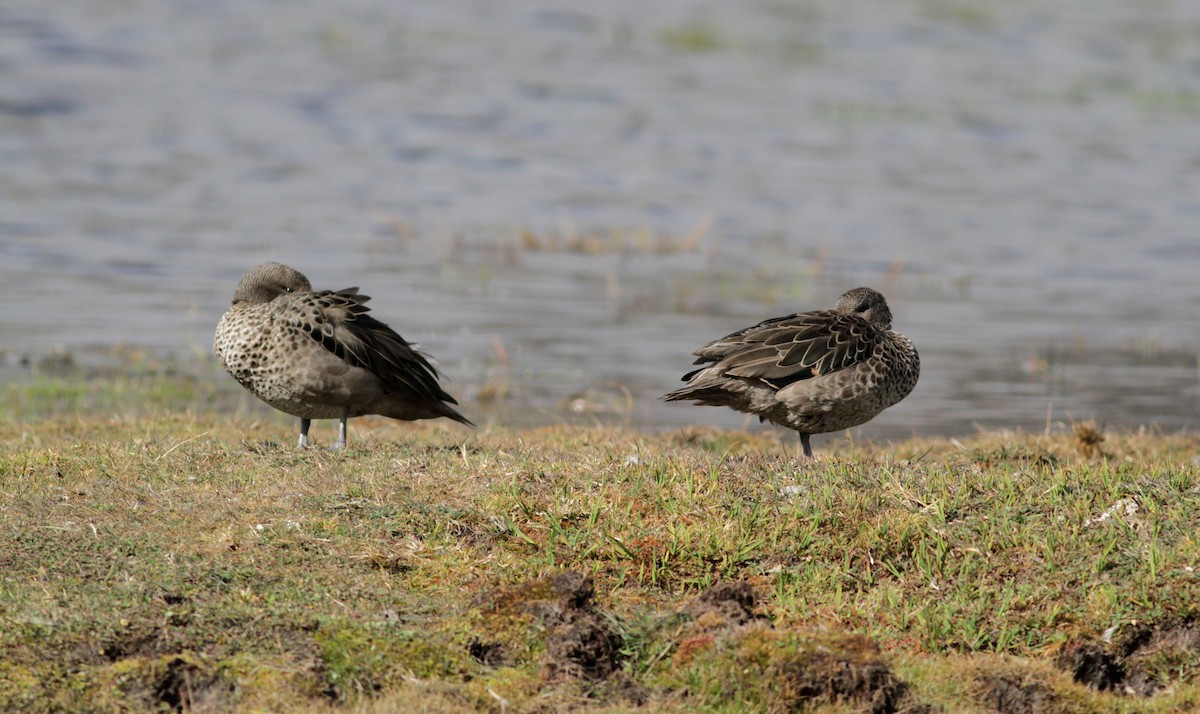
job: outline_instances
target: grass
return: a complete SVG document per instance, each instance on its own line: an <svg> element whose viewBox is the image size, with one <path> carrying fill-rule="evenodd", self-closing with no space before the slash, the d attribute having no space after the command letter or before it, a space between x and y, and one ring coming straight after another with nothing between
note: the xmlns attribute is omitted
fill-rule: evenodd
<svg viewBox="0 0 1200 714"><path fill-rule="evenodd" d="M796 466L795 447L743 433L695 431L654 434L598 427L468 431L446 424L356 419L347 451L292 450L294 421L255 409L230 416L205 382L148 374L137 378L41 380L8 388L0 430L0 710L232 710L621 711L1188 711L1200 705L1200 635L1197 631L1200 500L1195 457L1200 439L1188 435L1100 434L1089 424L1058 435L982 434L966 442L934 440L825 449L813 466Z"/></svg>

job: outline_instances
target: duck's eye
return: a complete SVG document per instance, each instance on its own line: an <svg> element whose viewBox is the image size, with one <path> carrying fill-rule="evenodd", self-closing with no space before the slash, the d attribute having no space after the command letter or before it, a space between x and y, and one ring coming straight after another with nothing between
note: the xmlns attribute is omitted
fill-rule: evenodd
<svg viewBox="0 0 1200 714"><path fill-rule="evenodd" d="M856 308L856 312L862 313L868 311L870 307L868 303L864 302Z"/></svg>

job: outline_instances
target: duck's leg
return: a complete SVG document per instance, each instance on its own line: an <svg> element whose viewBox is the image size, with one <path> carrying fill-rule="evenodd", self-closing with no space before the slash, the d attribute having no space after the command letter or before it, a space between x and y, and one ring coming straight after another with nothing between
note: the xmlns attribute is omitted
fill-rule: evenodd
<svg viewBox="0 0 1200 714"><path fill-rule="evenodd" d="M301 418L300 423L300 430L297 449L304 449L308 448L308 432L311 425L311 420L306 418Z"/></svg>
<svg viewBox="0 0 1200 714"><path fill-rule="evenodd" d="M799 435L803 449L804 457L806 461L813 459L813 454L810 443L810 434L804 433L800 433Z"/></svg>
<svg viewBox="0 0 1200 714"><path fill-rule="evenodd" d="M347 423L349 410L349 406L343 408L342 414L340 418L338 439L333 448L336 449L341 449L346 447L347 443Z"/></svg>

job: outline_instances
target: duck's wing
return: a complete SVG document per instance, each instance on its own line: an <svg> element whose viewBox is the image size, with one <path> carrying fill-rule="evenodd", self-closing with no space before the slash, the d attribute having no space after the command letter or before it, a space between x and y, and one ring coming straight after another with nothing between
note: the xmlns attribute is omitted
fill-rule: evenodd
<svg viewBox="0 0 1200 714"><path fill-rule="evenodd" d="M802 313L770 319L712 342L696 351L696 364L705 364L704 369L715 368L725 375L765 381L778 389L791 383L840 370L867 359L877 350L885 337L884 333L860 317L825 310Z"/></svg>
<svg viewBox="0 0 1200 714"><path fill-rule="evenodd" d="M280 316L310 336L325 349L350 365L368 370L381 380L390 391L417 398L434 399L457 404L455 400L440 387L437 372L426 357L387 325L371 316L365 304L371 297L358 294L358 287L334 291L320 291L296 296L283 304Z"/></svg>
<svg viewBox="0 0 1200 714"><path fill-rule="evenodd" d="M718 361L734 353L743 349L749 344L761 342L760 334L765 335L778 326L788 321L795 320L803 315L792 314L785 316L767 319L755 325L736 331L696 349L692 354L698 356L693 364L701 364Z"/></svg>

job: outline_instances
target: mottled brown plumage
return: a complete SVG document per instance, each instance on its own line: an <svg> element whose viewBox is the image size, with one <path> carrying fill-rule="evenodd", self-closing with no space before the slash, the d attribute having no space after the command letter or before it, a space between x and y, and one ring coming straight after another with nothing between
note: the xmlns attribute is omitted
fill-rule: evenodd
<svg viewBox="0 0 1200 714"><path fill-rule="evenodd" d="M340 419L337 447L345 447L347 418L375 414L406 420L446 417L467 425L474 425L450 405L458 402L440 387L437 372L424 355L385 324L368 314L367 296L358 294L358 288L314 292L306 276L280 263L266 263L249 270L239 283L230 308L222 317L214 336L214 352L222 364L244 387L271 406L301 419L298 447L305 448L311 419Z"/></svg>
<svg viewBox="0 0 1200 714"><path fill-rule="evenodd" d="M833 432L864 423L907 396L917 384L920 366L918 353L909 339L891 328L892 315L883 296L871 288L859 287L842 294L833 310L813 311L769 319L705 345L694 352L701 367L683 376L688 385L664 395L664 401L691 400L703 405L725 406L798 431L806 457L811 458L810 434Z"/></svg>

